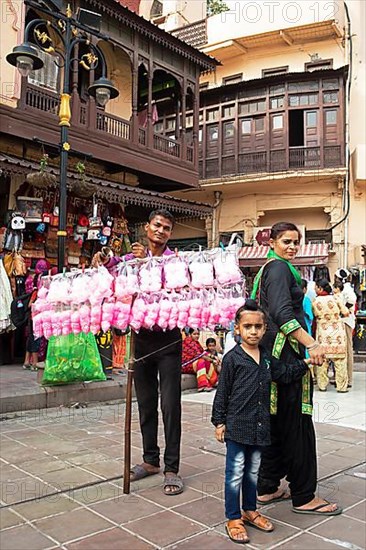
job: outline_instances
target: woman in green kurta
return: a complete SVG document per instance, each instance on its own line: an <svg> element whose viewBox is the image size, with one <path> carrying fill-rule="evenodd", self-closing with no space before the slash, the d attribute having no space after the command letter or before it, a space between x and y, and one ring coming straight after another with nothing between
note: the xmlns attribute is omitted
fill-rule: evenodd
<svg viewBox="0 0 366 550"><path fill-rule="evenodd" d="M290 496L279 489L281 478L286 477L289 482L294 512L308 514L335 515L341 513L342 509L316 496L317 468L314 426L312 420L312 400L313 390L311 377L309 371L301 380L285 386L273 384L271 394L271 438L272 444L263 451L258 483L258 501L263 504L288 498ZM259 273L255 281L252 297L257 297L268 317L268 328L262 345L272 351L272 355L286 363L291 364L294 358L305 358L305 350L307 348L312 364L319 365L323 363L324 355L322 347L307 333L302 304L303 298L300 274L290 262L295 258L300 242L300 232L294 224L282 222L272 226L268 261Z"/></svg>

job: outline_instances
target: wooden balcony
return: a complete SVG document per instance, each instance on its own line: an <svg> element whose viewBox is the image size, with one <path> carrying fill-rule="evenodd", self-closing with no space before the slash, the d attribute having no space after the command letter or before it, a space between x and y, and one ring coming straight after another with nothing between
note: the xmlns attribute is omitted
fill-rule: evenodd
<svg viewBox="0 0 366 550"><path fill-rule="evenodd" d="M118 164L123 164L125 169L161 177L175 182L193 186L198 185L198 156L192 143L186 143L186 137L184 131L179 139L174 139L155 133L152 124L146 127L139 127L137 115L129 120L123 119L97 108L94 101L82 104L76 94L71 100L72 114L70 133L71 138L79 138L84 143L82 147L73 140L73 147L79 151L92 154L95 159L105 160ZM16 112L18 116L22 121L16 135L26 138L38 137L44 140L57 143L59 130L58 123L59 96L51 91L27 83L24 90ZM46 128L52 129L53 137L49 134L45 136ZM13 134L12 126L9 122L8 129ZM154 170L154 160L157 164ZM132 153L129 158L127 152Z"/></svg>
<svg viewBox="0 0 366 550"><path fill-rule="evenodd" d="M227 176L290 171L320 170L321 169L338 168L344 166L343 153L343 149L341 145L334 146L314 147L291 147L287 149L282 149L267 151L258 151L239 153L238 158L234 156L223 156L221 159L217 158L206 158L205 161L200 160L200 179L212 179Z"/></svg>

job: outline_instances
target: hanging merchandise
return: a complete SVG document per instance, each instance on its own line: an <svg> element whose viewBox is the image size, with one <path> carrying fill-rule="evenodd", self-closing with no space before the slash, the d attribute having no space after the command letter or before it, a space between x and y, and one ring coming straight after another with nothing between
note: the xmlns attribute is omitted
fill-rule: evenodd
<svg viewBox="0 0 366 550"><path fill-rule="evenodd" d="M12 212L11 215L4 238L4 250L21 252L23 245L23 232L25 229L25 220L24 215L20 212Z"/></svg>
<svg viewBox="0 0 366 550"><path fill-rule="evenodd" d="M0 257L0 333L14 329L10 316L11 312L11 305L13 298L11 290L10 282L4 267L3 261Z"/></svg>
<svg viewBox="0 0 366 550"><path fill-rule="evenodd" d="M237 310L244 302L244 279L238 267L235 271L235 255L223 256L221 252L214 253L186 254L171 256L153 257L120 262L113 276L105 267L71 272L42 278L42 285L37 300L33 306L33 324L36 337L44 336L48 339L52 336L85 333L107 333L112 326L125 331L130 325L137 333L142 327L150 330L158 327L163 330L187 327L215 330L216 324L228 328ZM212 275L217 274L222 280L225 269L230 263L229 274L231 278L226 277L227 284L223 285ZM203 281L198 281L198 268L195 264L202 266L207 273ZM219 262L225 263L223 268Z"/></svg>

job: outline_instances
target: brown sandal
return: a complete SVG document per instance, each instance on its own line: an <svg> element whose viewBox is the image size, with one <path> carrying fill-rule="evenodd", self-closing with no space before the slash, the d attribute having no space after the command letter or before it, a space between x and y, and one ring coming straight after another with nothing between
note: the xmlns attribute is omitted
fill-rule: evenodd
<svg viewBox="0 0 366 550"><path fill-rule="evenodd" d="M226 531L228 536L232 542L240 544L245 544L250 542L247 532L241 519L235 519L233 520L228 520L225 526ZM240 539L236 538L240 535L244 535L244 537Z"/></svg>
<svg viewBox="0 0 366 550"><path fill-rule="evenodd" d="M248 515L248 513L244 512L242 514L242 520L246 523L247 523L261 531L270 532L274 530L274 527L272 523L265 517L258 512L255 512L255 515L251 516Z"/></svg>

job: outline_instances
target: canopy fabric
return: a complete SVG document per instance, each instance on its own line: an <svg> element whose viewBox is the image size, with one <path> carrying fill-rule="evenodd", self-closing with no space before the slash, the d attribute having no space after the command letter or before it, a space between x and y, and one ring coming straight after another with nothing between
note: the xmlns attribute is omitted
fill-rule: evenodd
<svg viewBox="0 0 366 550"><path fill-rule="evenodd" d="M296 257L292 262L295 265L301 266L314 265L322 265L327 263L329 251L329 244L325 243L310 243L308 244L301 245L298 253ZM242 247L239 253L239 261L241 267L254 267L261 266L265 263L269 249L269 247L265 245Z"/></svg>

